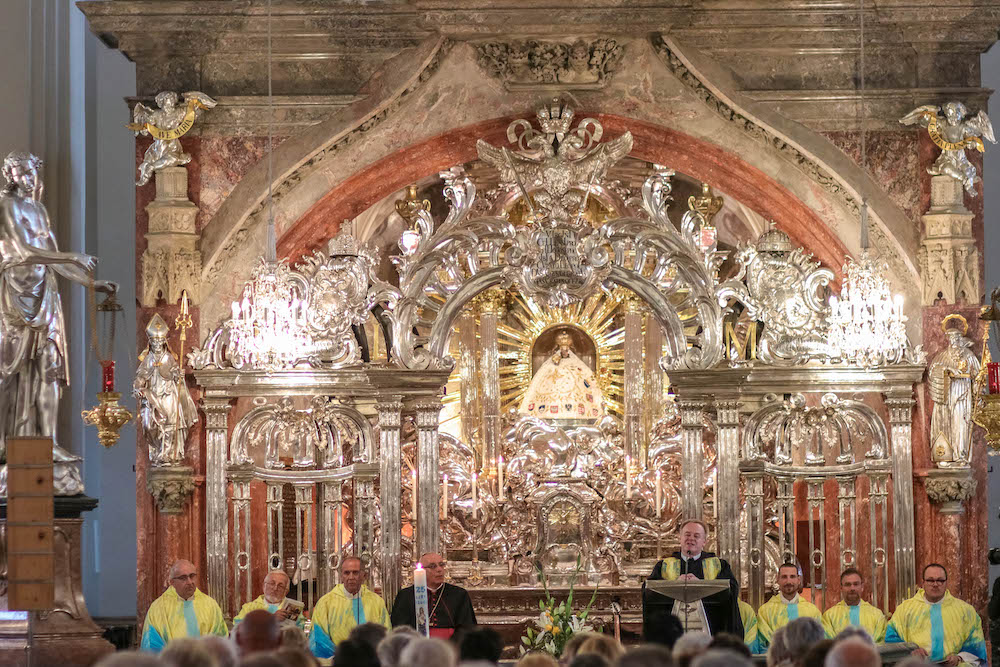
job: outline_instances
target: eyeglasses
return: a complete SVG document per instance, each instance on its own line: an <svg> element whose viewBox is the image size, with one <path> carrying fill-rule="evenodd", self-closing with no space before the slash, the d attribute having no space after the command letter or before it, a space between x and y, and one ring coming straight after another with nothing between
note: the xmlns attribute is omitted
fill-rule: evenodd
<svg viewBox="0 0 1000 667"><path fill-rule="evenodd" d="M426 565L424 569L428 570L432 570L443 569L446 567L447 563L443 561L439 563L431 563Z"/></svg>
<svg viewBox="0 0 1000 667"><path fill-rule="evenodd" d="M947 582L947 579L929 579L925 578L924 581L926 583L933 583L942 584Z"/></svg>
<svg viewBox="0 0 1000 667"><path fill-rule="evenodd" d="M187 580L193 581L197 579L197 573L190 573L192 574L182 575L172 577L172 580L178 581L182 581Z"/></svg>

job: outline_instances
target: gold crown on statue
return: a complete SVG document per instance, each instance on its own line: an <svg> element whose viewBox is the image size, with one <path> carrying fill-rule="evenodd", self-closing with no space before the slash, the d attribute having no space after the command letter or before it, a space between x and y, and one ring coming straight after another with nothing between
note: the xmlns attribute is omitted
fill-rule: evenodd
<svg viewBox="0 0 1000 667"><path fill-rule="evenodd" d="M147 324L146 331L148 338L166 339L169 333L169 327L158 313L154 315Z"/></svg>
<svg viewBox="0 0 1000 667"><path fill-rule="evenodd" d="M555 97L547 106L540 107L536 113L538 122L543 132L547 134L564 134L569 132L570 126L575 113L572 107Z"/></svg>

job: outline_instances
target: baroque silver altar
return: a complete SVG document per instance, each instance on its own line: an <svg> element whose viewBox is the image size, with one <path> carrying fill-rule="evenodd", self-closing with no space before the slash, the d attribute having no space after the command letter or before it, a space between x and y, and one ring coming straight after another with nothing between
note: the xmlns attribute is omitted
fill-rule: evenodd
<svg viewBox="0 0 1000 667"><path fill-rule="evenodd" d="M392 260L395 276L379 274L380 254L344 227L328 249L287 270L297 301L301 354L283 368L257 368L235 350L232 321L222 323L188 359L204 392L207 434L208 591L231 613L252 596L253 572L280 565L294 570L309 605L335 583L340 559L351 552L372 565L388 602L404 583L415 556L428 551L447 553L452 578L490 597L498 590L534 590L538 567L564 583L580 562L585 585L634 591L659 557L675 547L674 531L683 517L705 518L717 547L758 605L778 561L799 558L815 598L823 597L837 568L853 564L869 574L879 602L905 598L915 585L911 441L912 387L924 371L919 348L892 362L861 368L842 361L828 335L833 274L774 227L740 247L724 246L712 219L718 209L707 185L678 222L670 220L675 173L664 165L644 165L642 180L633 186L608 176L632 149L628 132L605 142L601 125L558 100L540 106L534 121L516 120L507 132L511 148L477 144L482 163L455 166L439 175L448 215L437 221L414 187L399 208L407 224ZM495 183L480 197L476 181L487 166L495 168ZM295 530L283 529L291 512Z"/></svg>

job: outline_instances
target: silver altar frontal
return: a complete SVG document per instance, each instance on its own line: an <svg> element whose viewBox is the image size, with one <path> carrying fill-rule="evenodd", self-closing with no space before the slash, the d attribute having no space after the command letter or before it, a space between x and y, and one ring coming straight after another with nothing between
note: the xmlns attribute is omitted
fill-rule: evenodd
<svg viewBox="0 0 1000 667"><path fill-rule="evenodd" d="M850 564L871 580L875 604L890 607L911 594L915 581L911 439L913 388L924 372L923 354L905 342L871 356L863 367L847 361L833 329L846 330L831 307L834 273L764 220L753 234L737 239L713 222L725 198L667 167L630 159L631 134L608 138L595 118L576 119L571 105L556 99L510 125L506 147L477 142L479 159L426 178L364 232L347 221L327 249L258 281L188 360L203 391L207 446L206 474L208 591L232 615L269 567L287 567L309 607L335 583L343 556L360 555L390 605L421 552L444 553L452 580L471 589L481 621L513 624L537 613L515 601L537 590L539 567L554 586L568 586L580 564L576 585L634 594L657 560L674 549L680 520L695 517L708 523L710 548L729 561L754 606L761 603L779 562L796 558L817 605L829 605L827 582ZM246 323L266 310L281 324L281 335L268 336ZM902 329L901 312L887 308L883 313ZM625 620L637 620L638 607L626 605ZM685 205L674 202L685 188L692 193ZM597 621L611 613L599 604Z"/></svg>

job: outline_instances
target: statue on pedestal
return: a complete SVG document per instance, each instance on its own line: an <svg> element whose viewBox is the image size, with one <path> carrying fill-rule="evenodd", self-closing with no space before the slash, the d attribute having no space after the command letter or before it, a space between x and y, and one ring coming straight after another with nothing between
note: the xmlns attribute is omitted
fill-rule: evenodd
<svg viewBox="0 0 1000 667"><path fill-rule="evenodd" d="M155 172L170 167L187 165L191 160L191 156L183 151L179 138L189 131L202 110L216 107L216 101L203 93L197 92L187 92L183 94L185 106L177 107L178 97L177 92L165 91L156 95L155 100L160 109L154 110L140 103L136 104L133 113L133 123L126 126L136 133L154 137L152 145L148 147L139 168L139 177L136 183L140 187L146 184Z"/></svg>
<svg viewBox="0 0 1000 667"><path fill-rule="evenodd" d="M188 389L182 380L182 369L177 360L167 347L166 341L169 330L161 315L155 314L147 326L148 347L137 370L133 390L137 398L141 423L148 440L150 461L153 466L182 466L184 461L186 439L189 429L197 420L197 409Z"/></svg>
<svg viewBox="0 0 1000 667"><path fill-rule="evenodd" d="M927 129L932 140L943 152L927 171L931 175L947 175L962 183L969 196L976 196L975 183L980 180L975 167L968 159L965 152L966 147L973 147L980 152L984 152L984 145L981 136L992 143L996 143L992 126L986 114L981 109L975 117L965 118L969 113L965 105L959 102L949 102L942 106L928 105L918 107L898 121L907 125L919 124Z"/></svg>
<svg viewBox="0 0 1000 667"><path fill-rule="evenodd" d="M118 287L112 282L92 280L97 258L85 254L59 251L45 206L40 201L43 188L39 173L43 161L31 154L12 152L3 161L2 174L7 183L0 196L0 365L0 460L6 457L5 439L11 436L52 437L54 451L56 495L75 495L83 492L83 485L76 463L80 460L59 446L56 436L58 406L63 387L67 384L66 363L66 332L56 277L60 276L103 292L114 292ZM0 492L6 492L6 466L0 472Z"/></svg>
<svg viewBox="0 0 1000 667"><path fill-rule="evenodd" d="M555 338L556 348L535 374L520 405L519 413L547 419L596 419L603 411L603 397L593 371L573 350L573 340L568 331L560 331Z"/></svg>
<svg viewBox="0 0 1000 667"><path fill-rule="evenodd" d="M930 435L932 459L938 467L970 467L972 456L972 411L974 404L974 380L980 368L980 361L971 349L972 341L965 336L968 331L968 323L961 315L953 314L944 318L941 326L949 341L949 346L937 354L928 370L929 387L933 404ZM963 324L962 332L948 326L953 320Z"/></svg>

